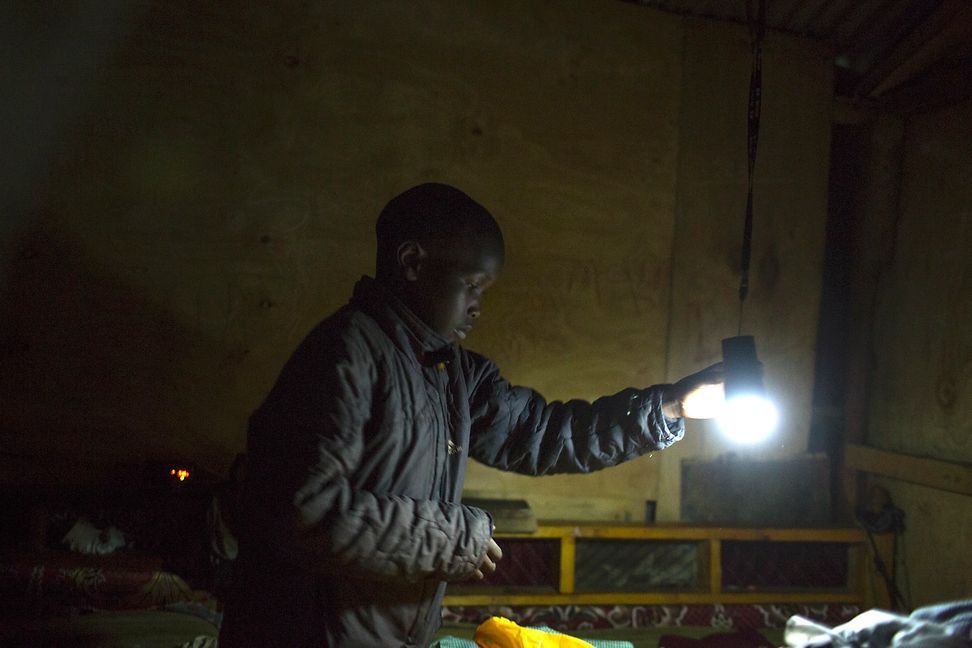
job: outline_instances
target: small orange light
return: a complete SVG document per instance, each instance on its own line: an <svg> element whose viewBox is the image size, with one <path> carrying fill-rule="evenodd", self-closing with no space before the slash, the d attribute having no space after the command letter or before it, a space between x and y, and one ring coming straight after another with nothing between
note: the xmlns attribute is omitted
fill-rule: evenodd
<svg viewBox="0 0 972 648"><path fill-rule="evenodd" d="M185 469L170 469L170 475L177 477L179 481L185 481L190 475L190 471Z"/></svg>
<svg viewBox="0 0 972 648"><path fill-rule="evenodd" d="M173 468L170 472L170 475L174 475L176 474L176 470L174 469Z"/></svg>

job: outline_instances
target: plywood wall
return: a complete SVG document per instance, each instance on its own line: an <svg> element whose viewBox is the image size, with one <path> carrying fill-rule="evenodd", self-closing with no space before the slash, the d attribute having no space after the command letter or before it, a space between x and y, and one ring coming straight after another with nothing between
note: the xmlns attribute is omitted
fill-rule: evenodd
<svg viewBox="0 0 972 648"><path fill-rule="evenodd" d="M469 345L493 357L511 380L533 386L550 398L591 398L620 388L672 380L718 359L719 339L735 333L735 268L745 195L745 114L749 64L745 30L737 25L695 22L619 1L371 2L347 3L227 3L204 9L191 2L154 2L121 13L116 31L69 14L71 8L22 13L24 25L72 34L71 44L92 55L70 84L57 76L77 58L36 45L35 60L59 54L62 67L36 64L35 77L58 109L39 113L47 127L20 179L16 217L3 230L0 290L4 461L63 479L101 461L158 458L188 459L222 471L244 444L246 421L305 332L348 298L353 281L373 268L373 221L384 202L398 191L428 179L456 183L490 208L506 232L509 256L503 279L489 294L483 319ZM787 413L778 441L755 452L759 456L788 455L805 449L825 209L830 83L828 59L807 42L773 35L767 45L763 140L758 185L754 288L744 327L759 337L770 380ZM548 517L640 519L646 499L661 500L660 516L677 516L678 462L685 457L711 456L728 449L710 430L694 425L684 446L597 475L530 480L474 465L468 476L470 492L527 497Z"/></svg>
<svg viewBox="0 0 972 648"><path fill-rule="evenodd" d="M972 462L972 233L972 102L935 112L913 117L906 123L898 213L891 264L881 273L874 329L874 347L866 443L886 450L965 464ZM914 606L969 596L972 591L972 562L967 543L972 534L972 497L882 478L879 483L888 488L896 505L904 510L906 529L902 541L899 585Z"/></svg>

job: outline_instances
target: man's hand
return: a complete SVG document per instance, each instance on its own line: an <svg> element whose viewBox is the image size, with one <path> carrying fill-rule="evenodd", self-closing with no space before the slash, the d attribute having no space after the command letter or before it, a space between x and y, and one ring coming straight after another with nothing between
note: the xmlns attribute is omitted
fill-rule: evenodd
<svg viewBox="0 0 972 648"><path fill-rule="evenodd" d="M480 580L484 579L486 575L493 573L496 569L498 561L502 559L502 551L493 538L489 538L486 555L482 563L474 573L473 578Z"/></svg>
<svg viewBox="0 0 972 648"><path fill-rule="evenodd" d="M718 416L724 407L725 401L723 367L721 362L683 378L673 385L664 399L663 410L666 417L671 418L709 419Z"/></svg>

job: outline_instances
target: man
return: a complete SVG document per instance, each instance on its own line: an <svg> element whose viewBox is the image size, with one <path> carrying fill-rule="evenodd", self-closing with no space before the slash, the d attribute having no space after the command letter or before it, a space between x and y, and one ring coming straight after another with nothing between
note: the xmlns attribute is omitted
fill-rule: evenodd
<svg viewBox="0 0 972 648"><path fill-rule="evenodd" d="M500 469L535 475L598 470L667 446L682 437L685 404L705 390L722 387L718 365L674 384L627 390L595 401L549 402L532 389L510 385L491 361L460 346L480 315L483 296L502 271L505 244L499 227L487 210L455 187L424 183L391 200L378 219L376 278L361 278L349 303L315 328L290 358L269 396L251 418L248 441L245 527L241 532L236 591L227 602L220 646L425 646L438 626L445 582L481 577L494 570L502 554L492 537L492 522L487 512L460 504L467 456Z"/></svg>

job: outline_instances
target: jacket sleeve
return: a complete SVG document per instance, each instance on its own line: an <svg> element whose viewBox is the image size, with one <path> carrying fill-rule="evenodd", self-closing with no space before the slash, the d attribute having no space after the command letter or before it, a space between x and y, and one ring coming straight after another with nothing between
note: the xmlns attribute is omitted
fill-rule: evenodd
<svg viewBox="0 0 972 648"><path fill-rule="evenodd" d="M658 385L643 389L628 389L590 402L578 400L548 402L537 392L529 388L512 385L502 377L494 363L470 353L468 359L472 377L470 391L472 425L469 455L487 465L503 470L532 475L563 473L585 473L616 465L647 453L665 448L682 438L684 431L684 420L666 418L662 412L662 401L667 385Z"/></svg>
<svg viewBox="0 0 972 648"><path fill-rule="evenodd" d="M356 489L349 479L361 461L376 379L374 360L361 341L345 335L339 340L330 339L324 344L305 343L293 356L265 405L252 418L247 478L254 536L261 546L273 545L278 555L304 562L314 571L334 572L372 579L421 580L457 580L469 577L484 560L493 522L485 511L452 503Z"/></svg>

